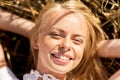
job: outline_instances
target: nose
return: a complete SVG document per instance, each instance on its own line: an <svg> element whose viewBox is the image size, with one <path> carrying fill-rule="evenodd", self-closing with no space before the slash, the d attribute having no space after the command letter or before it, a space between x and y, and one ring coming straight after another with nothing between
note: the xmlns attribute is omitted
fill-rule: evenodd
<svg viewBox="0 0 120 80"><path fill-rule="evenodd" d="M63 51L69 51L71 48L71 44L72 44L70 39L66 38L65 38L60 45L60 50Z"/></svg>

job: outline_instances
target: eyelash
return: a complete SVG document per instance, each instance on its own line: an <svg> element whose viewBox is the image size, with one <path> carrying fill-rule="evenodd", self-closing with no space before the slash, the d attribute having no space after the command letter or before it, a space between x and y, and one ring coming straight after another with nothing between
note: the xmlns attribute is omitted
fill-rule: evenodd
<svg viewBox="0 0 120 80"><path fill-rule="evenodd" d="M57 33L52 32L48 34L53 38L60 38L61 36L61 35Z"/></svg>
<svg viewBox="0 0 120 80"><path fill-rule="evenodd" d="M74 43L77 44L83 44L85 42L81 39L74 39Z"/></svg>

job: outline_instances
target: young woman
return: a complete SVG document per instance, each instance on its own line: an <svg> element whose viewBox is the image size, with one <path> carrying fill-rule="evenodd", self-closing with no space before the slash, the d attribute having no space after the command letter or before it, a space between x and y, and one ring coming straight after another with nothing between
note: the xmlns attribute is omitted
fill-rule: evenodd
<svg viewBox="0 0 120 80"><path fill-rule="evenodd" d="M97 46L100 41L104 39L103 34L104 34L97 21L95 17L89 9L82 2L74 1L76 0L72 0L64 3L53 3L46 5L40 13L40 14L37 20L36 25L30 32L30 38L31 48L33 52L34 61L35 61L36 70L32 72L29 74L25 74L23 79L26 80L53 80L97 80L107 80L106 74L104 69L99 59L97 52Z"/></svg>
<svg viewBox="0 0 120 80"><path fill-rule="evenodd" d="M51 74L55 76L57 78L61 80L67 80L65 79L72 80L86 80L84 79L91 80L96 80L96 78L99 80L105 80L107 79L105 75L104 71L98 57L97 56L96 51L97 43L103 39L103 32L99 25L97 23L96 19L89 9L83 4L81 2L73 1L73 0L65 3L59 4L55 3L48 5L41 11L36 23L36 26L32 29L30 37L32 48L35 53L34 54L34 58L36 63L36 67L39 72L43 75L44 74Z"/></svg>

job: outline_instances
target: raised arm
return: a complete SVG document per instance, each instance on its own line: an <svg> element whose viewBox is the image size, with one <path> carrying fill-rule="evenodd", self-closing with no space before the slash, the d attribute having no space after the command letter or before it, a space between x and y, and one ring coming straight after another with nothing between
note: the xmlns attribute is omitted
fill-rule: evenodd
<svg viewBox="0 0 120 80"><path fill-rule="evenodd" d="M0 29L3 30L8 31L22 35L26 37L30 37L28 35L29 31L33 28L35 24L31 21L27 20L23 18L21 18L8 12L4 11L0 9Z"/></svg>
<svg viewBox="0 0 120 80"><path fill-rule="evenodd" d="M111 40L105 40L101 42L98 46L98 52L101 57L111 57L120 58L120 39L113 39Z"/></svg>

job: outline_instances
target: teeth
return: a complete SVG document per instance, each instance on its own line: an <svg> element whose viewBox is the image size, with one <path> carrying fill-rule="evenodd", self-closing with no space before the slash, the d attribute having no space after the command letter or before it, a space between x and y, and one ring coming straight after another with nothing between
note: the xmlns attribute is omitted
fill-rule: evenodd
<svg viewBox="0 0 120 80"><path fill-rule="evenodd" d="M64 56L60 56L61 59L65 60L69 60L70 59Z"/></svg>
<svg viewBox="0 0 120 80"><path fill-rule="evenodd" d="M68 57L61 55L53 54L51 55L57 58L59 58L63 60L69 60L69 58L66 58Z"/></svg>

